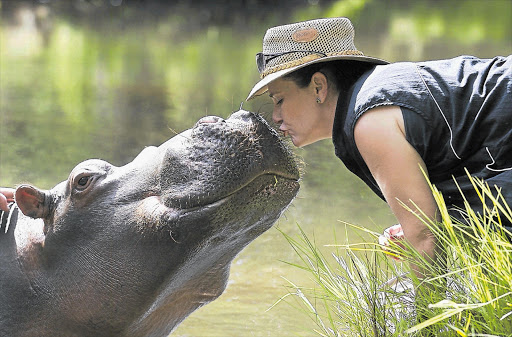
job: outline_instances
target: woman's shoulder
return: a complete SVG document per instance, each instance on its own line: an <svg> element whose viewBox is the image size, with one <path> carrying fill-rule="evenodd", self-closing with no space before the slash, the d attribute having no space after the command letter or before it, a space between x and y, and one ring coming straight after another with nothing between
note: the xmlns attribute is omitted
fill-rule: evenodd
<svg viewBox="0 0 512 337"><path fill-rule="evenodd" d="M464 55L449 59L415 62L397 62L386 65L379 65L360 79L356 84L352 100L356 116L357 116L374 107L389 104L398 105L426 115L430 112L438 111L436 105L447 106L453 106L453 100L457 100L457 105L463 105L470 101L474 103L474 97L485 97L495 92L500 92L512 86L512 56L505 57L499 56L489 59L483 59L468 55ZM483 87L487 88L488 92L480 92ZM501 90L490 90L498 86ZM435 100L430 99L435 96Z"/></svg>
<svg viewBox="0 0 512 337"><path fill-rule="evenodd" d="M500 67L510 69L510 65L512 64L512 55L506 56L497 56L490 58L481 58L469 55L462 55L451 58L419 61L400 61L377 66L368 79L372 80L380 76L388 76L395 77L402 74L405 75L415 68L430 69L428 70L440 72L448 69L456 69L469 70L468 68L474 67L476 69L487 66Z"/></svg>

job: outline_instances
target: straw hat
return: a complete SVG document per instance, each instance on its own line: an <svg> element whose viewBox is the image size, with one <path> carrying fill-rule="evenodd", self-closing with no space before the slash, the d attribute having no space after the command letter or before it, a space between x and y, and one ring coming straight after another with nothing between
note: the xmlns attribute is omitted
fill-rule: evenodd
<svg viewBox="0 0 512 337"><path fill-rule="evenodd" d="M247 98L247 100L266 92L269 83L300 68L316 63L338 60L354 60L379 64L387 64L388 62L380 59L366 56L354 46L354 28L348 18L324 18L275 27L268 29L263 39L263 51L255 56L261 79L254 87Z"/></svg>

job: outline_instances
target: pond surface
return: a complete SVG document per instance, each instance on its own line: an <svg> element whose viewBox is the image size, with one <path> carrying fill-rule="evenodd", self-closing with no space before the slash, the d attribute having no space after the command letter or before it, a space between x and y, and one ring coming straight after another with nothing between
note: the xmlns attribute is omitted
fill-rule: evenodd
<svg viewBox="0 0 512 337"><path fill-rule="evenodd" d="M243 7L229 8L229 2L220 2L219 8L188 5L184 2L171 8L163 6L128 6L119 1L74 1L74 6L68 7L50 1L47 5L30 2L3 2L0 43L0 186L12 186L26 181L47 189L65 179L75 164L89 158L100 158L119 166L131 161L146 145L158 145L179 132L190 127L202 116L213 115L224 117L237 110L258 78L253 56L261 49L261 40L268 26L327 16L350 16L356 28L356 46L366 54L393 61L445 58L466 54L482 57L511 54L512 2L505 0L471 1L291 1L285 9L265 0L265 12L256 7L253 15ZM331 141L323 141L296 151L306 162L301 190L297 198L276 225L246 248L234 261L227 290L218 300L196 311L172 335L181 336L312 336L314 323L293 307L293 300L283 302L268 310L287 290L284 277L300 285L310 284L308 277L282 261L297 262L295 254L280 232L298 236L298 224L320 244L332 244L335 230L338 242L345 241L344 221L379 230L395 223L387 207L334 156ZM260 112L268 117L272 106L266 96L243 104L244 109ZM351 240L359 240L356 233L348 229ZM255 2L241 2L253 6Z"/></svg>

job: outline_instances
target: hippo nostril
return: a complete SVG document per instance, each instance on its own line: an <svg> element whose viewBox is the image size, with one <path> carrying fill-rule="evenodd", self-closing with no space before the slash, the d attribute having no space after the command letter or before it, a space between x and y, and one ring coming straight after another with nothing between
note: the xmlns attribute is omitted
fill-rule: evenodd
<svg viewBox="0 0 512 337"><path fill-rule="evenodd" d="M219 117L215 116L207 116L202 118L196 123L200 124L207 123L214 123L225 122L225 120Z"/></svg>

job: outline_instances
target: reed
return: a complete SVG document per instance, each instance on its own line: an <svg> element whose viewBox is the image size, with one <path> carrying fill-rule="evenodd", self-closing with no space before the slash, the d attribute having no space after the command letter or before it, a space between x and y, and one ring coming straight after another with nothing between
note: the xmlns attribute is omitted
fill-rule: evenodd
<svg viewBox="0 0 512 337"><path fill-rule="evenodd" d="M300 235L296 238L282 233L300 258L300 263L290 264L310 274L314 285L309 287L297 286L290 279L288 293L277 302L294 298L301 311L316 322L315 332L320 336L345 336L349 337L394 336L512 336L512 245L509 238L512 234L502 226L503 218L512 219L512 213L498 189L492 188L477 178L469 177L482 201L482 211L478 212L466 203L462 211L467 219L466 224L450 217L442 196L435 186L431 187L442 216L440 222L431 221L418 212L419 216L435 235L446 256L446 267L432 265L423 259L420 254L405 242L400 245L393 243L384 251L376 242L380 234L358 226L347 224L345 228L353 227L362 233L368 233L371 239L363 243L337 242L321 247L311 240L299 225ZM429 277L421 280L415 277L408 265L412 260L427 270ZM400 257L400 262L393 261L389 256ZM327 249L332 251L330 255L322 254Z"/></svg>

